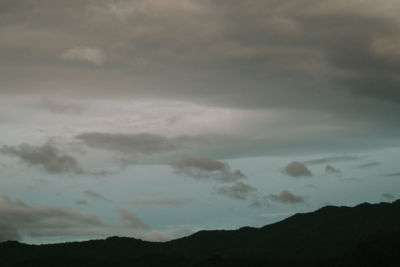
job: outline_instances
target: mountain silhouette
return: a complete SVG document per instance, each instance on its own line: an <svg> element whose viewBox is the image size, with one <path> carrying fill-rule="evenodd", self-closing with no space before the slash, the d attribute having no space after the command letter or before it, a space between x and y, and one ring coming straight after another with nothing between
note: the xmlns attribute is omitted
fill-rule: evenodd
<svg viewBox="0 0 400 267"><path fill-rule="evenodd" d="M294 215L282 221L259 228L245 227L235 230L200 231L190 236L162 243L144 241L132 238L120 237L112 237L102 240L41 245L29 245L13 241L0 243L0 266L102 266L291 266L400 266L400 199L392 203L368 204L364 203L354 207L343 207L327 206L313 212Z"/></svg>

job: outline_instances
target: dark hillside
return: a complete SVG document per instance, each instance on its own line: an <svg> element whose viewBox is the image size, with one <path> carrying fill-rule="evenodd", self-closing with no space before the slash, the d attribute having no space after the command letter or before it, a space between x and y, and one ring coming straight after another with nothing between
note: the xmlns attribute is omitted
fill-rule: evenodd
<svg viewBox="0 0 400 267"><path fill-rule="evenodd" d="M163 243L152 243L131 238L113 237L102 240L46 245L28 245L16 242L7 242L0 244L1 266L164 266L257 266L261 265L270 266L400 266L400 199L392 203L368 204L362 204L355 207L339 207L327 206L311 213L297 214L280 222L260 228L245 227L237 230L225 231L201 231L191 236Z"/></svg>

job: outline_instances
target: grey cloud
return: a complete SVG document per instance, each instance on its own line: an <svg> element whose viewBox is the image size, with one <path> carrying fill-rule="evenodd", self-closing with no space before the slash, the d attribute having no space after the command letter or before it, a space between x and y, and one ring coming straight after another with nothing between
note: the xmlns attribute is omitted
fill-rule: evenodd
<svg viewBox="0 0 400 267"><path fill-rule="evenodd" d="M173 166L179 169L184 168L194 168L202 170L211 172L212 171L225 171L228 169L228 165L226 164L211 158L203 157L191 157L185 156L187 157L183 157L180 161L175 162Z"/></svg>
<svg viewBox="0 0 400 267"><path fill-rule="evenodd" d="M119 219L121 224L127 227L138 230L142 229L143 230L150 229L151 227L150 225L145 222L139 217L133 213L126 209L120 209L118 210L119 214Z"/></svg>
<svg viewBox="0 0 400 267"><path fill-rule="evenodd" d="M43 168L46 172L55 174L60 173L66 173L81 174L84 172L79 165L77 160L72 156L62 152L50 143L47 143L41 146L34 146L27 144L22 144L18 146L8 146L4 145L0 148L0 152L7 155L19 158L21 162L23 162L31 166L39 166Z"/></svg>
<svg viewBox="0 0 400 267"><path fill-rule="evenodd" d="M280 192L279 195L271 194L265 197L268 199L272 201L277 202L288 204L292 204L303 203L305 202L305 200L303 196L296 195L287 190L284 190Z"/></svg>
<svg viewBox="0 0 400 267"><path fill-rule="evenodd" d="M205 179L212 179L217 180L223 182L233 182L240 179L245 178L245 175L239 170L232 171L229 165L214 159L206 157L194 157L186 156L170 164L174 169L176 174L189 176L194 178Z"/></svg>
<svg viewBox="0 0 400 267"><path fill-rule="evenodd" d="M383 193L382 196L382 198L389 199L387 200L391 200L395 199L395 196L393 194L387 193Z"/></svg>
<svg viewBox="0 0 400 267"><path fill-rule="evenodd" d="M40 236L89 235L97 229L108 226L109 225L93 214L88 212L82 212L72 208L60 206L37 205L37 206L27 204L19 200L14 201L4 196L0 196L0 214L2 225L6 225L6 232L11 237L17 238L19 236ZM12 228L7 227L12 225ZM5 235L2 232L0 235Z"/></svg>
<svg viewBox="0 0 400 267"><path fill-rule="evenodd" d="M20 235L17 230L12 225L8 225L1 223L0 224L0 242L9 241L16 241L21 240L22 237Z"/></svg>
<svg viewBox="0 0 400 267"><path fill-rule="evenodd" d="M251 207L256 208L260 208L262 206L262 202L258 200L253 200L251 204Z"/></svg>
<svg viewBox="0 0 400 267"><path fill-rule="evenodd" d="M107 150L116 153L116 160L123 164L146 163L156 163L169 164L184 155L192 155L197 157L204 156L210 158L232 158L246 156L258 156L267 154L288 153L293 149L305 151L316 151L321 150L334 151L353 150L354 147L364 146L367 141L371 147L376 141L370 138L363 140L359 137L357 141L350 139L342 138L338 144L333 141L328 141L322 137L319 132L311 133L307 130L308 126L304 127L307 133L307 137L299 137L304 131L295 132L292 128L293 124L301 118L293 119L292 115L284 112L289 120L283 119L287 125L283 125L277 126L278 131L268 130L269 136L265 137L253 138L245 135L223 134L213 134L179 135L173 137L169 137L147 133L135 134L91 132L78 135L76 137L83 145L93 148ZM336 157L319 159L314 163L314 159L310 164L315 164L327 160L332 161L351 160L357 158L352 156ZM282 135L281 130L290 131L290 135ZM299 117L309 117L313 115L308 112ZM296 111L297 116L300 111ZM250 134L253 129L249 129ZM295 145L292 144L296 141Z"/></svg>
<svg viewBox="0 0 400 267"><path fill-rule="evenodd" d="M398 173L391 173L386 175L386 176L393 177L398 177L396 176L400 177L400 172L396 172Z"/></svg>
<svg viewBox="0 0 400 267"><path fill-rule="evenodd" d="M85 190L83 193L84 195L88 197L96 200L110 201L112 200L110 200L101 194L97 192L90 190Z"/></svg>
<svg viewBox="0 0 400 267"><path fill-rule="evenodd" d="M256 190L255 188L247 184L241 182L237 182L231 186L223 186L218 189L218 193L232 198L239 199L246 199L250 196L253 195Z"/></svg>
<svg viewBox="0 0 400 267"><path fill-rule="evenodd" d="M303 163L295 161L289 164L283 169L283 173L293 177L312 176L312 173Z"/></svg>
<svg viewBox="0 0 400 267"><path fill-rule="evenodd" d="M75 103L70 103L65 101L61 101L57 99L52 98L44 97L37 104L36 102L36 106L40 108L45 109L53 113L62 114L60 113L65 113L78 114L82 113L84 108L80 105Z"/></svg>
<svg viewBox="0 0 400 267"><path fill-rule="evenodd" d="M361 168L359 169L374 167L382 164L379 162L371 162L369 163L368 163L357 166L357 168Z"/></svg>
<svg viewBox="0 0 400 267"><path fill-rule="evenodd" d="M328 164L325 168L325 172L329 174L338 173L340 173L340 169L334 168L333 166L329 165Z"/></svg>
<svg viewBox="0 0 400 267"><path fill-rule="evenodd" d="M344 181L351 182L360 182L358 183L364 182L360 179L355 177L351 177L347 178L345 178L341 179Z"/></svg>
<svg viewBox="0 0 400 267"><path fill-rule="evenodd" d="M82 62L88 62L98 66L100 66L104 64L106 60L106 56L105 53L101 50L102 49L83 46L78 46L67 49L63 52L61 56L63 59L68 60Z"/></svg>
<svg viewBox="0 0 400 267"><path fill-rule="evenodd" d="M88 205L88 202L85 200L78 199L78 201L77 199L74 203L77 205Z"/></svg>
<svg viewBox="0 0 400 267"><path fill-rule="evenodd" d="M43 179L39 179L35 181L34 182L34 183L30 185L27 185L25 188L26 191L31 192L32 192L48 184L48 181Z"/></svg>
<svg viewBox="0 0 400 267"><path fill-rule="evenodd" d="M134 205L143 206L178 206L190 204L194 200L187 198L167 198L163 199L149 199L145 200L135 199L127 200L126 203Z"/></svg>
<svg viewBox="0 0 400 267"><path fill-rule="evenodd" d="M312 184L306 184L305 187L310 188L318 188L316 185Z"/></svg>
<svg viewBox="0 0 400 267"><path fill-rule="evenodd" d="M129 134L107 133L84 133L75 137L82 141L86 145L93 148L104 149L112 151L116 151L126 155L138 153L143 154L152 154L157 153L164 152L176 149L176 147L168 138L158 135L146 133L136 134Z"/></svg>
<svg viewBox="0 0 400 267"><path fill-rule="evenodd" d="M86 171L86 173L94 176L100 176L104 177L112 175L116 173L115 171L103 170L94 170L90 171Z"/></svg>
<svg viewBox="0 0 400 267"><path fill-rule="evenodd" d="M317 164L336 163L336 162L349 161L356 160L359 158L356 156L348 155L345 155L341 156L335 156L320 158L304 161L304 163L308 165Z"/></svg>

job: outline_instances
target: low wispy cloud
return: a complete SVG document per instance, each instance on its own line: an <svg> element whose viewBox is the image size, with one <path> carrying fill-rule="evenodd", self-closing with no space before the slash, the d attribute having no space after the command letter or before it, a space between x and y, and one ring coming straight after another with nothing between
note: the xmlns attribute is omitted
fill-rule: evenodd
<svg viewBox="0 0 400 267"><path fill-rule="evenodd" d="M0 227L0 240L7 240L18 239L22 236L44 237L45 236L65 236L69 235L80 236L85 236L93 234L97 229L106 227L109 225L92 213L88 212L82 212L72 208L61 206L35 205L31 205L19 200L12 200L5 196L0 196L0 216L1 220Z"/></svg>
<svg viewBox="0 0 400 267"><path fill-rule="evenodd" d="M397 173L390 173L385 176L392 177L400 177L400 172L395 172Z"/></svg>
<svg viewBox="0 0 400 267"><path fill-rule="evenodd" d="M347 161L357 160L358 158L357 156L349 155L342 155L340 156L335 156L319 158L310 160L304 161L304 164L308 165L319 164L323 164L340 162Z"/></svg>
<svg viewBox="0 0 400 267"><path fill-rule="evenodd" d="M141 199L135 199L127 200L126 203L129 204L140 206L180 206L190 204L193 200L189 198L165 198L163 199L145 199L147 200Z"/></svg>
<svg viewBox="0 0 400 267"><path fill-rule="evenodd" d="M336 174L340 173L340 169L334 167L330 165L327 165L325 168L325 172L328 174Z"/></svg>
<svg viewBox="0 0 400 267"><path fill-rule="evenodd" d="M381 197L388 200L392 200L396 198L395 197L393 194L388 193L384 193L380 196L383 196Z"/></svg>
<svg viewBox="0 0 400 267"><path fill-rule="evenodd" d="M158 135L146 133L134 134L103 133L91 132L93 133L84 133L76 136L77 139L82 141L85 145L92 148L103 149L124 154L125 155L134 155L138 153L143 154L152 154L157 153L164 152L176 149L176 147L168 138Z"/></svg>
<svg viewBox="0 0 400 267"><path fill-rule="evenodd" d="M257 190L253 187L247 184L240 182L238 182L230 186L223 186L218 189L218 193L224 195L225 195L231 198L237 199L241 199L243 200L254 194Z"/></svg>
<svg viewBox="0 0 400 267"><path fill-rule="evenodd" d="M88 202L85 200L78 199L78 201L77 199L74 203L77 205L88 205Z"/></svg>
<svg viewBox="0 0 400 267"><path fill-rule="evenodd" d="M303 203L305 202L305 198L303 196L297 195L294 194L287 190L282 190L278 195L274 194L271 194L265 197L267 199L276 202L287 204L292 204Z"/></svg>
<svg viewBox="0 0 400 267"><path fill-rule="evenodd" d="M3 224L5 223L0 223L0 242L9 241L17 241L22 239L21 235L18 232L16 228L11 225Z"/></svg>
<svg viewBox="0 0 400 267"><path fill-rule="evenodd" d="M200 179L210 179L217 180L221 182L233 182L246 177L240 170L231 171L229 164L210 158L206 157L194 157L186 156L170 164L174 169L175 173Z"/></svg>
<svg viewBox="0 0 400 267"><path fill-rule="evenodd" d="M34 146L27 144L22 144L18 146L7 146L5 145L0 148L0 152L7 155L19 158L21 162L22 162L31 166L38 166L47 172L55 174L61 173L80 174L84 173L81 167L80 167L76 158L72 156L61 151L49 142L41 146Z"/></svg>
<svg viewBox="0 0 400 267"><path fill-rule="evenodd" d="M82 106L75 103L65 102L65 100L61 101L61 100L45 97L44 97L37 103L36 104L37 107L43 109L50 111L50 112L59 114L63 113L78 114L82 113L83 109L83 107Z"/></svg>
<svg viewBox="0 0 400 267"><path fill-rule="evenodd" d="M118 209L119 215L119 221L123 226L133 230L144 230L151 229L151 226L142 220L140 217L126 209Z"/></svg>
<svg viewBox="0 0 400 267"><path fill-rule="evenodd" d="M189 236L198 231L199 229L195 227L188 225L178 225L174 230L172 234L173 238L181 238L187 236Z"/></svg>
<svg viewBox="0 0 400 267"><path fill-rule="evenodd" d="M110 201L112 200L110 200L101 194L97 192L90 190L85 190L83 193L85 196L95 200Z"/></svg>
<svg viewBox="0 0 400 267"><path fill-rule="evenodd" d="M349 177L347 178L342 178L343 181L350 182L356 182L361 183L364 181L359 178L355 177Z"/></svg>
<svg viewBox="0 0 400 267"><path fill-rule="evenodd" d="M287 165L282 171L285 174L293 177L312 176L312 174L310 170L306 167L306 165L300 162L294 161Z"/></svg>
<svg viewBox="0 0 400 267"><path fill-rule="evenodd" d="M61 58L65 60L81 62L87 62L93 64L97 66L103 66L106 61L106 56L104 52L100 49L95 47L80 46L76 46L66 50L61 54Z"/></svg>
<svg viewBox="0 0 400 267"><path fill-rule="evenodd" d="M379 162L371 162L369 163L368 163L357 166L357 168L361 169L363 168L367 168L374 167L382 164Z"/></svg>
<svg viewBox="0 0 400 267"><path fill-rule="evenodd" d="M34 180L33 184L25 186L25 190L28 192L32 192L39 189L44 186L48 184L48 181L43 179L39 179L35 181Z"/></svg>

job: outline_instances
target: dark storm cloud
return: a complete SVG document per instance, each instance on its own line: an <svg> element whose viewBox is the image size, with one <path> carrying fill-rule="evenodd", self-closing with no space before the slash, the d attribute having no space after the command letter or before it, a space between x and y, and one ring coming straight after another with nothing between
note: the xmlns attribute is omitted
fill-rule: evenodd
<svg viewBox="0 0 400 267"><path fill-rule="evenodd" d="M138 153L145 154L152 154L157 153L164 152L176 149L176 146L167 138L163 136L148 133L134 134L105 133L104 133L84 133L75 137L82 141L86 145L93 148L104 149L112 151L116 151L125 154L134 154Z"/></svg>
<svg viewBox="0 0 400 267"><path fill-rule="evenodd" d="M279 140L247 140L246 149L254 154L265 151L281 152L279 146L297 146L306 137L311 150L335 149L355 147L365 149L374 146L391 146L399 136L400 96L398 74L400 59L397 47L400 39L398 8L398 0L389 0L379 5L372 1L301 0L297 1L254 0L232 1L202 1L190 0L146 1L70 0L67 4L62 1L39 0L35 1L2 1L0 21L0 64L1 96L36 96L41 95L85 99L154 99L186 101L212 106L255 109L275 108L291 112L295 119L291 127L303 126L305 130L298 133L279 135ZM94 136L89 133L80 139L91 147L115 150L126 155L131 153L148 154L174 150L172 140L149 137L140 145L125 145L123 139L141 140L144 136ZM308 111L313 117L300 115L299 111ZM290 132L280 124L276 131ZM145 141L153 138L154 147ZM209 157L224 157L202 153Z"/></svg>
<svg viewBox="0 0 400 267"><path fill-rule="evenodd" d="M277 202L288 204L292 204L303 203L305 202L305 198L302 196L296 195L287 190L284 190L280 192L279 195L271 194L265 197L268 199L272 201Z"/></svg>
<svg viewBox="0 0 400 267"><path fill-rule="evenodd" d="M119 214L119 220L122 225L128 227L132 229L139 230L144 230L151 229L151 226L145 222L139 217L135 214L125 209L120 209L118 210Z"/></svg>
<svg viewBox="0 0 400 267"><path fill-rule="evenodd" d="M31 166L39 166L43 168L46 172L55 174L60 173L65 173L82 174L84 171L80 167L77 160L72 156L62 152L49 142L41 146L34 146L27 144L22 144L18 146L8 146L4 145L0 148L0 152L7 155L19 158L21 162L25 163Z"/></svg>
<svg viewBox="0 0 400 267"><path fill-rule="evenodd" d="M1 219L0 230L0 237L8 239L18 239L20 235L39 236L85 235L89 234L95 229L107 226L107 224L92 213L86 212L81 212L75 209L61 206L36 205L31 205L19 200L11 200L4 196L0 196L0 215Z"/></svg>
<svg viewBox="0 0 400 267"><path fill-rule="evenodd" d="M351 110L356 113L348 101L341 101L348 91L355 96L348 98L368 97L400 103L397 74L400 66L400 57L396 48L400 42L399 18L394 10L400 5L394 0L388 0L377 9L375 2L302 0L298 1L249 0L239 1L182 1L178 0L160 1L86 1L70 0L67 5L61 1L40 0L19 2L3 0L0 33L0 52L4 54L2 78L8 77L5 85L10 90L18 88L17 92L29 92L33 86L37 90L65 90L61 85L54 89L53 84L62 84L68 81L75 94L99 96L152 96L195 99L220 104L262 106L269 104L288 106L295 105L334 109L338 103L346 103L342 110ZM16 64L16 68L5 68L9 62ZM76 62L78 70L69 67Z"/></svg>
<svg viewBox="0 0 400 267"><path fill-rule="evenodd" d="M329 174L340 173L340 169L338 169L330 165L327 165L325 168L325 172Z"/></svg>
<svg viewBox="0 0 400 267"><path fill-rule="evenodd" d="M399 57L390 46L390 42L397 42L400 32L398 27L399 21L390 15L390 10L386 10L387 14L374 14L368 8L366 4L353 9L348 10L344 12L335 11L335 9L327 10L323 13L318 13L302 16L299 20L300 24L306 29L305 35L309 37L310 45L316 45L318 49L325 57L328 64L336 73L328 75L333 79L335 84L354 94L362 96L379 98L391 101L400 102L399 93L397 89L399 85L396 75L400 65ZM344 6L352 7L351 0L348 4ZM330 34L326 34L326 28L330 29Z"/></svg>
<svg viewBox="0 0 400 267"><path fill-rule="evenodd" d="M287 165L282 171L284 173L288 175L293 177L312 176L312 173L303 163L295 161Z"/></svg>
<svg viewBox="0 0 400 267"><path fill-rule="evenodd" d="M257 189L247 184L241 182L237 182L231 186L223 186L218 189L218 193L232 198L239 199L246 199L250 196L254 194L256 190Z"/></svg>
<svg viewBox="0 0 400 267"><path fill-rule="evenodd" d="M83 193L84 195L88 197L96 200L110 201L112 200L110 200L101 194L97 192L90 190L85 190Z"/></svg>
<svg viewBox="0 0 400 267"><path fill-rule="evenodd" d="M233 182L240 179L245 178L245 175L239 170L232 171L229 165L220 161L211 158L205 157L196 157L186 156L172 163L171 165L174 169L174 171L178 174L200 179L205 179L205 178L217 180L223 182Z"/></svg>

